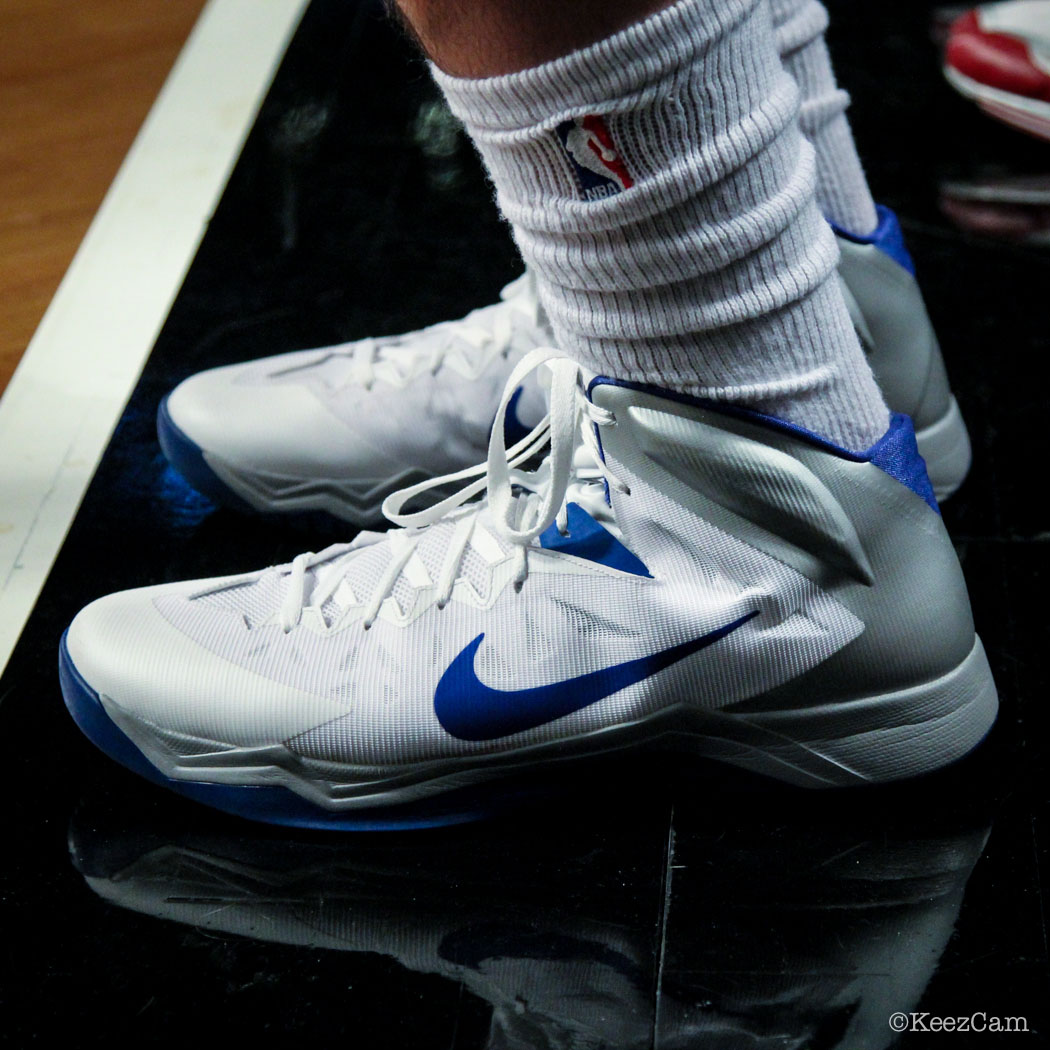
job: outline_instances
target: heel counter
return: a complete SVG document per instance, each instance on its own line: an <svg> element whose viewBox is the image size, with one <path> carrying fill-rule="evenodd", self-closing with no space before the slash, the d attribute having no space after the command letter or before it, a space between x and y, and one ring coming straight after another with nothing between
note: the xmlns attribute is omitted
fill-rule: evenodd
<svg viewBox="0 0 1050 1050"><path fill-rule="evenodd" d="M866 625L862 635L798 682L793 702L803 695L807 703L860 698L876 692L905 689L939 677L959 665L973 649L975 633L967 586L956 552L941 517L915 488L876 462L860 465L825 460L822 478L850 515L872 568L873 582L867 588L848 582L836 590L835 596ZM864 681L864 689L858 692L856 682Z"/></svg>

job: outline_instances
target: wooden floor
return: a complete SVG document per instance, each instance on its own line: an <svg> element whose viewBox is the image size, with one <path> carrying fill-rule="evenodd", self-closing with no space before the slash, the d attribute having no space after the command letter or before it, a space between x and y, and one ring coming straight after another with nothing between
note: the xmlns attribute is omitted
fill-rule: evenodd
<svg viewBox="0 0 1050 1050"><path fill-rule="evenodd" d="M0 178L0 393L5 387L122 161L203 5L202 0L6 0L0 7Z"/></svg>

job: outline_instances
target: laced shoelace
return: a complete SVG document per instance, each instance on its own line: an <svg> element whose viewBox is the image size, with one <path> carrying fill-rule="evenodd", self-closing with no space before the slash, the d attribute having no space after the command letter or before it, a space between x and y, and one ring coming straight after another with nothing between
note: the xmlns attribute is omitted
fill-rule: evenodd
<svg viewBox="0 0 1050 1050"><path fill-rule="evenodd" d="M616 425L613 413L590 402L582 387L579 366L548 347L527 354L509 376L492 428L486 464L422 482L392 494L384 501L383 512L400 529L386 534L391 556L362 611L362 626L369 630L429 527L442 520L454 525L437 582L437 608L444 608L450 600L464 555L476 528L483 527L495 534L514 553L514 588L519 592L527 579L529 548L553 522L564 535L567 529L567 495L574 482L584 489L593 478L603 479L616 491L627 494L631 490L604 465L595 428ZM361 546L356 545L333 560L329 552L301 554L291 563L287 590L278 617L286 633L299 623L307 603L306 586L309 572L321 567L309 597L309 606L319 609L336 594ZM507 449L504 436L504 419L514 393L525 377L545 365L551 376L549 413L526 437ZM402 509L412 500L430 490L465 483L457 492L420 511L407 513ZM577 449L585 449L589 459L582 485L579 478ZM549 445L548 454L536 470L520 469ZM484 491L488 494L484 500L471 502ZM366 542L379 538L369 533Z"/></svg>
<svg viewBox="0 0 1050 1050"><path fill-rule="evenodd" d="M460 320L443 322L426 329L426 339L400 337L364 340L354 344L346 356L349 367L346 382L370 390L377 380L402 382L426 370L435 376L453 353L465 361L470 369L480 373L491 359L499 355L507 357L514 347L514 338L521 322L515 324L514 313L518 314L531 330L539 327L539 308L532 275L527 272L505 287L501 293L501 302L475 310Z"/></svg>

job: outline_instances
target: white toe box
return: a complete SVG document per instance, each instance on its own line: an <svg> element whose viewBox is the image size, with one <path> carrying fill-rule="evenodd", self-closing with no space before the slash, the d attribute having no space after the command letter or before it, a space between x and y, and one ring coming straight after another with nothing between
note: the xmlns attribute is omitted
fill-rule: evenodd
<svg viewBox="0 0 1050 1050"><path fill-rule="evenodd" d="M323 359L326 351L303 351L243 365L228 366L201 372L182 382L168 397L168 411L174 424L210 458L215 457L232 467L299 478L377 476L395 473L404 467L338 418L327 405L325 392L309 382L290 381L290 375L308 375L312 364Z"/></svg>
<svg viewBox="0 0 1050 1050"><path fill-rule="evenodd" d="M276 744L347 712L343 704L273 681L240 667L188 637L161 614L155 603L158 598L179 598L200 591L204 585L198 581L115 593L91 603L76 616L67 633L68 651L74 665L118 724L126 720L146 731L153 730L229 747L258 747ZM216 634L243 632L249 628L230 612L217 621Z"/></svg>

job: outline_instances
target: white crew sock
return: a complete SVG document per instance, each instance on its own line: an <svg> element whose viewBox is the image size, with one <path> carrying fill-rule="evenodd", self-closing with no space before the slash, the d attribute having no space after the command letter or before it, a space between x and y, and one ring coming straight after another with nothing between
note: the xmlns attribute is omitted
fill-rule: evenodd
<svg viewBox="0 0 1050 1050"><path fill-rule="evenodd" d="M800 124L802 132L815 148L817 157L817 200L826 218L848 232L862 236L871 233L878 224L876 209L845 113L850 97L837 86L824 36L828 26L828 12L818 0L770 0L778 50L785 67L799 85L802 97Z"/></svg>
<svg viewBox="0 0 1050 1050"><path fill-rule="evenodd" d="M561 349L597 372L751 407L800 424L852 449L866 448L885 432L889 415L858 343L835 276L838 247L814 200L814 152L798 131L798 88L780 64L766 0L681 0L673 6L586 49L520 73L475 80L433 73L484 158L522 254L536 276L540 297Z"/></svg>

